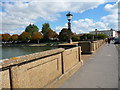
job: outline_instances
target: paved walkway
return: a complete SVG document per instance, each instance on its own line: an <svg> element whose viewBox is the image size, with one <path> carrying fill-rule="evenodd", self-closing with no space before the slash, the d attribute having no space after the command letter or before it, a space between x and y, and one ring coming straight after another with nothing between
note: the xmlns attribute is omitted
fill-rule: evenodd
<svg viewBox="0 0 120 90"><path fill-rule="evenodd" d="M116 46L118 50L118 67L119 65L118 70L119 82L119 90L120 90L120 44L117 44Z"/></svg>
<svg viewBox="0 0 120 90"><path fill-rule="evenodd" d="M59 88L118 88L118 79L119 81L118 76L118 52L115 45L113 44L108 45L110 46L105 45L100 48L97 52L93 54L81 68L70 78L63 83Z"/></svg>

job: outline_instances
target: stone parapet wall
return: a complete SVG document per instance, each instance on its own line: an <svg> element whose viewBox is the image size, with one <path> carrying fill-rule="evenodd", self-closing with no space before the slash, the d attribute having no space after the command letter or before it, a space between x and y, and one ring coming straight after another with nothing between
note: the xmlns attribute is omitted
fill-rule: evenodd
<svg viewBox="0 0 120 90"><path fill-rule="evenodd" d="M97 50L99 47L105 43L105 40L98 40L96 41L91 41L93 42L89 41L82 41L78 42L78 46L81 46L82 53L85 54L90 54Z"/></svg>
<svg viewBox="0 0 120 90"><path fill-rule="evenodd" d="M11 87L16 88L42 88L49 83L58 77L62 74L61 58L61 54L56 54L58 55L55 55L41 59L39 59L36 61L21 65L22 66L16 66L12 68L11 67L12 76L12 80L13 86Z"/></svg>
<svg viewBox="0 0 120 90"><path fill-rule="evenodd" d="M78 41L78 46L81 46L82 53L85 54L91 54L92 52L92 46L91 41L80 41L79 43Z"/></svg>
<svg viewBox="0 0 120 90"><path fill-rule="evenodd" d="M81 48L79 47L73 47L75 48L67 49L66 50L62 48L50 50L42 52L31 54L23 56L11 58L6 60L2 60L4 61L0 63L1 67L0 68L1 69L0 72L1 78L2 80L0 84L0 88L42 88L46 87L58 78L62 76L67 72L68 74L68 70L72 70L71 69L76 66L74 65L80 64L81 57Z"/></svg>
<svg viewBox="0 0 120 90"><path fill-rule="evenodd" d="M18 65L22 64L26 62L31 62L37 60L38 58L42 58L47 57L51 55L55 55L55 54L63 52L65 50L62 48L58 48L60 49L55 49L41 52L30 54L22 56L10 58L11 59L7 59L0 63L0 66L5 67L11 66Z"/></svg>
<svg viewBox="0 0 120 90"><path fill-rule="evenodd" d="M10 84L10 73L8 68L7 70L1 71L0 74L0 89L5 88L10 88L11 87Z"/></svg>
<svg viewBox="0 0 120 90"><path fill-rule="evenodd" d="M71 48L64 51L63 54L63 61L64 73L68 70L79 62L79 52L78 54L79 49L78 48L80 47L74 47L76 48Z"/></svg>

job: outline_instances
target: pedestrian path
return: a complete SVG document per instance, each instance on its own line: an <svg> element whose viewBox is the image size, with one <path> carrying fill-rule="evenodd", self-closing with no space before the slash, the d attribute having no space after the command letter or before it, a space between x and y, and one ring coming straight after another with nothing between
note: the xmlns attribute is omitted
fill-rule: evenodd
<svg viewBox="0 0 120 90"><path fill-rule="evenodd" d="M118 79L119 81L118 76L118 52L116 46L113 44L108 45L110 46L106 45L103 45L97 52L93 54L81 68L70 78L63 83L59 88L118 88Z"/></svg>
<svg viewBox="0 0 120 90"><path fill-rule="evenodd" d="M120 44L116 44L116 46L118 50L118 67L119 65L118 70L119 83L119 90L120 90Z"/></svg>

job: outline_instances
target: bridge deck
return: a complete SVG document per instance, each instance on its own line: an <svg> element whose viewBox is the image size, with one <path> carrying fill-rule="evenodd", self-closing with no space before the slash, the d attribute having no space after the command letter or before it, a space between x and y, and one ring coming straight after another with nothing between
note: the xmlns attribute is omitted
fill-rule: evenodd
<svg viewBox="0 0 120 90"><path fill-rule="evenodd" d="M116 46L113 44L108 45L110 46L106 45L105 45L102 47L88 59L82 67L70 78L62 84L59 88L118 88L118 79L119 81L118 76L118 52Z"/></svg>

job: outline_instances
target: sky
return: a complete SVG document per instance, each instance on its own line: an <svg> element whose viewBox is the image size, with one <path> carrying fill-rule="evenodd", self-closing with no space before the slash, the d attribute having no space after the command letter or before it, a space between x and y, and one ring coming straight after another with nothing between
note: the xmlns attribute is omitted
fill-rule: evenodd
<svg viewBox="0 0 120 90"><path fill-rule="evenodd" d="M56 31L58 34L62 29L63 28L68 28L66 14L70 11L73 16L73 17L71 21L71 28L72 32L79 34L80 33L87 33L96 29L101 30L108 30L112 28L112 29L116 30L120 30L120 18L117 17L120 16L120 5L119 0L87 0L83 1L79 0L0 0L0 33L8 33L12 35L13 34L21 34L29 24L34 24L38 26L40 32L42 28L42 24L47 23L49 23L52 30Z"/></svg>

